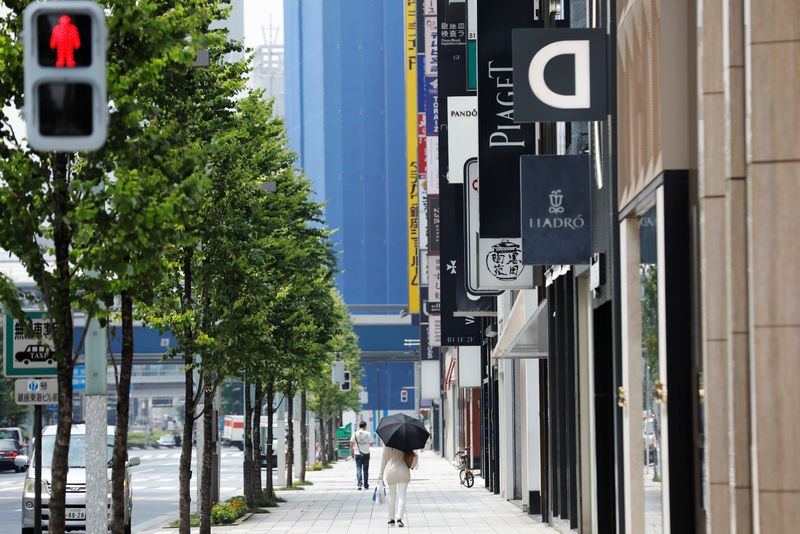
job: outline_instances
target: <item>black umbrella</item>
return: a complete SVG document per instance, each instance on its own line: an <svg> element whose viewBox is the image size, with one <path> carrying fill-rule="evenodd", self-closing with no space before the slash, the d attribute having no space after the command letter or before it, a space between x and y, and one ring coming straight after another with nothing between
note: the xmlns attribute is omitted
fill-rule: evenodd
<svg viewBox="0 0 800 534"><path fill-rule="evenodd" d="M424 447L430 435L420 420L401 413L397 413L381 419L376 431L378 435L387 446L395 448L405 452L409 452Z"/></svg>

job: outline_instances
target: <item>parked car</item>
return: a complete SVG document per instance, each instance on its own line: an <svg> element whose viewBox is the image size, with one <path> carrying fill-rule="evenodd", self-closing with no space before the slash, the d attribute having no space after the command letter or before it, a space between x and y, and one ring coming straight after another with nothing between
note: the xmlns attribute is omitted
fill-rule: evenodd
<svg viewBox="0 0 800 534"><path fill-rule="evenodd" d="M5 427L0 429L0 439L14 439L17 443L22 450L28 445L24 437L24 433L22 427Z"/></svg>
<svg viewBox="0 0 800 534"><path fill-rule="evenodd" d="M156 444L160 447L174 447L178 446L178 441L174 435L170 434L166 434L159 437Z"/></svg>
<svg viewBox="0 0 800 534"><path fill-rule="evenodd" d="M0 469L14 469L16 473L22 471L22 468L15 465L15 460L22 452L21 448L16 440L7 438L5 439L0 439Z"/></svg>
<svg viewBox="0 0 800 534"><path fill-rule="evenodd" d="M71 433L68 463L69 467L66 484L67 488L66 499L67 512L66 519L66 530L85 530L86 526L86 427L82 424L74 424L71 429ZM56 434L56 426L48 426L43 429L42 444L41 486L42 516L43 531L47 526L51 473L51 464ZM22 500L22 534L34 534L34 507L35 469L30 468L24 482ZM131 457L126 464L124 498L126 503L125 510L125 534L131 534L132 503L131 478L129 468L139 465L140 461L138 457ZM107 426L107 457L109 464L113 454L115 427ZM16 457L15 466L26 469L32 462L28 456L20 455ZM109 481L108 494L108 502L111 507L111 485ZM111 468L108 467L108 478L111 479Z"/></svg>

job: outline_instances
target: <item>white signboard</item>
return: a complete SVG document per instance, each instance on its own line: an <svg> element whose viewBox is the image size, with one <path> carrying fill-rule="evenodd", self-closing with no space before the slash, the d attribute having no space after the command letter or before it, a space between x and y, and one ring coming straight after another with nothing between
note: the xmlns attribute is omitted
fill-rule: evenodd
<svg viewBox="0 0 800 534"><path fill-rule="evenodd" d="M427 193L430 195L439 195L439 178L438 141L438 136L430 135L426 139L426 152L427 176L429 177L427 181Z"/></svg>
<svg viewBox="0 0 800 534"><path fill-rule="evenodd" d="M459 387L468 388L482 387L481 370L481 346L460 346L458 349L458 383Z"/></svg>
<svg viewBox="0 0 800 534"><path fill-rule="evenodd" d="M440 399L441 395L441 372L440 367L442 363L438 360L424 360L420 362L421 400L433 400Z"/></svg>
<svg viewBox="0 0 800 534"><path fill-rule="evenodd" d="M19 405L43 405L58 404L58 382L56 378L42 379L30 378L32 379L20 379L15 381L15 402Z"/></svg>
<svg viewBox="0 0 800 534"><path fill-rule="evenodd" d="M44 312L27 312L32 324L32 333L27 333L23 323L10 315L6 315L4 326L5 341L4 346L5 357L4 374L9 377L29 377L57 375L57 364L55 360L53 337L54 324L50 321Z"/></svg>
<svg viewBox="0 0 800 534"><path fill-rule="evenodd" d="M430 314L429 317L429 345L432 347L441 347L441 314Z"/></svg>
<svg viewBox="0 0 800 534"><path fill-rule="evenodd" d="M477 158L479 141L478 132L478 109L476 96L459 96L447 98L447 105L448 151L448 166L447 179L448 183L464 183L467 162L473 158Z"/></svg>

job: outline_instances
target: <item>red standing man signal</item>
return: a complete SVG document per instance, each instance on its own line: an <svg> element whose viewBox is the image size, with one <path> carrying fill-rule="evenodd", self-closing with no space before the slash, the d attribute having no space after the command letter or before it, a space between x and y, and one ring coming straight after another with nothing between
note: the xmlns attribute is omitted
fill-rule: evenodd
<svg viewBox="0 0 800 534"><path fill-rule="evenodd" d="M81 45L79 33L77 27L71 23L71 18L67 15L62 15L59 20L59 24L53 28L50 41L50 49L57 49L57 56L56 67L66 67L71 68L76 66L74 55L74 51L80 48Z"/></svg>

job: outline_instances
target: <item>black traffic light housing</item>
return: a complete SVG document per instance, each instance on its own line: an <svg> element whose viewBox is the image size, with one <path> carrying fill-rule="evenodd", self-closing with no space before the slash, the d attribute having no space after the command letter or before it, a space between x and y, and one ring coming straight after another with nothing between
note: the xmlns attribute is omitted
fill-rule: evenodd
<svg viewBox="0 0 800 534"><path fill-rule="evenodd" d="M25 101L24 112L27 128L29 144L35 149L43 151L71 152L99 149L106 140L108 117L106 87L106 60L107 34L104 11L93 0L63 0L56 2L33 2L25 9L23 35L25 78L24 93Z"/></svg>

